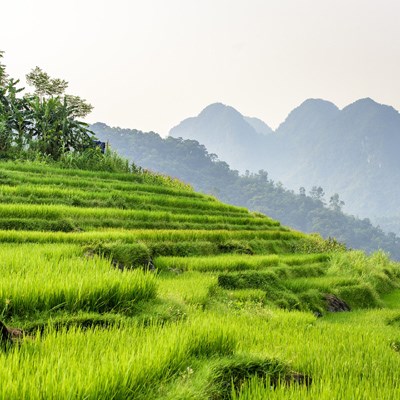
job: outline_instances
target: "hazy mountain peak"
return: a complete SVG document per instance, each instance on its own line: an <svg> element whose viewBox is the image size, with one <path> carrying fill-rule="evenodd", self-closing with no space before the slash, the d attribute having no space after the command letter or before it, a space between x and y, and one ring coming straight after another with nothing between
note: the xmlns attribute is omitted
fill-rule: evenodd
<svg viewBox="0 0 400 400"><path fill-rule="evenodd" d="M367 113L375 112L376 113L383 112L387 112L393 114L399 114L398 111L391 106L379 103L370 98L366 97L368 98L359 99L345 107L342 111L346 112Z"/></svg>
<svg viewBox="0 0 400 400"><path fill-rule="evenodd" d="M260 158L259 152L254 152L254 146L261 150L264 144L265 133L273 132L267 125L260 120L246 119L242 114L232 107L219 103L213 103L202 110L198 116L185 119L181 123L170 130L169 135L173 137L181 137L185 139L194 139L205 145L210 153L224 154L224 160L233 167L243 171L249 168L245 159L250 156L254 159Z"/></svg>
<svg viewBox="0 0 400 400"><path fill-rule="evenodd" d="M221 103L214 103L209 105L202 110L198 116L198 119L203 120L213 120L215 119L220 120L222 119L227 121L231 119L236 121L244 119L243 118L242 114L232 107Z"/></svg>
<svg viewBox="0 0 400 400"><path fill-rule="evenodd" d="M296 126L296 131L300 126L314 127L335 117L340 111L338 107L332 102L321 99L310 98L301 103L298 107L291 111L286 119L279 127L277 131L280 131L285 128L286 129L290 126Z"/></svg>
<svg viewBox="0 0 400 400"><path fill-rule="evenodd" d="M329 101L321 99L310 98L301 103L298 107L293 110L289 115L299 113L309 113L326 114L331 113L333 114L340 110L335 104Z"/></svg>

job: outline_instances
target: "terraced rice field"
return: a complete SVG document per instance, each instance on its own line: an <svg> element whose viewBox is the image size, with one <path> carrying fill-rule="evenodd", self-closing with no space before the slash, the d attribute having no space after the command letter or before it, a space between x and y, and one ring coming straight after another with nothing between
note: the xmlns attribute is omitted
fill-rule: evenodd
<svg viewBox="0 0 400 400"><path fill-rule="evenodd" d="M368 257L359 252L347 252L327 241L290 230L268 217L218 202L212 197L196 193L187 186L173 179L149 174L119 174L61 169L39 164L0 163L0 320L14 331L3 335L0 357L0 397L4 399L360 399L400 399L400 268L381 252ZM341 300L353 311L340 313L327 312L332 298Z"/></svg>

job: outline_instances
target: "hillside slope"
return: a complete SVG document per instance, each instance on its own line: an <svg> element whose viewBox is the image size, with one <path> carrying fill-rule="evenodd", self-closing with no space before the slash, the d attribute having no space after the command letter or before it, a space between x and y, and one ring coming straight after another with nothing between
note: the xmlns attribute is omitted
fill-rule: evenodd
<svg viewBox="0 0 400 400"><path fill-rule="evenodd" d="M146 133L135 130L112 128L101 122L90 126L98 137L107 142L125 157L143 167L177 177L193 185L196 190L213 194L223 201L261 212L279 220L284 224L305 232L318 232L325 237L334 237L352 247L370 252L382 248L400 261L400 239L392 234L386 234L366 219L360 219L344 214L340 210L340 203L324 206L323 199L317 199L303 193L296 194L282 187L279 183L275 183L265 171L255 174L239 175L236 171L232 171L226 163L218 160L215 155L209 154L204 146L193 140L186 140L170 137L163 139L154 132Z"/></svg>
<svg viewBox="0 0 400 400"><path fill-rule="evenodd" d="M400 269L380 252L368 258L360 252L347 252L337 243L290 230L271 218L219 202L215 198L197 193L185 184L170 178L147 173L112 173L67 169L36 163L4 163L0 164L0 300L2 304L0 375L4 384L1 396L8 399L76 398L97 399L261 399L266 397L304 399L353 398L360 390L369 397L395 398L399 388L394 384L400 363L396 350L395 333L399 310L360 311L366 308L389 306L399 293ZM329 313L350 308L360 310L341 319ZM361 363L364 378L359 380Z"/></svg>

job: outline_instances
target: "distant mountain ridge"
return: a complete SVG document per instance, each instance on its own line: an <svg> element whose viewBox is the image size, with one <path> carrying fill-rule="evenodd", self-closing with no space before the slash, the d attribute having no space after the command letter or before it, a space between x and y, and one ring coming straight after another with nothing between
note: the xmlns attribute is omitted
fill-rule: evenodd
<svg viewBox="0 0 400 400"><path fill-rule="evenodd" d="M170 130L170 136L196 140L205 145L209 152L217 154L218 156L236 169L243 171L249 169L248 160L261 155L258 152L254 154L254 147L263 146L265 138L268 133L273 133L272 129L262 121L256 118L245 117L232 107L224 105L220 103L215 103L208 106L196 117L192 117L184 120L177 126ZM262 160L258 159L253 161L261 164Z"/></svg>
<svg viewBox="0 0 400 400"><path fill-rule="evenodd" d="M204 144L210 152L215 153L232 167L242 172L246 170L255 171L265 169L273 179L281 181L284 185L297 191L301 186L309 190L314 186L322 186L327 194L339 193L346 204L345 211L364 217L400 215L400 205L398 201L400 194L400 159L398 155L400 148L400 113L392 107L380 104L367 97L352 103L341 110L333 103L320 99L308 99L292 111L275 132L270 128L264 133L257 131L249 119L230 107L219 104L211 104L197 116L185 120L170 131L170 136L194 139Z"/></svg>

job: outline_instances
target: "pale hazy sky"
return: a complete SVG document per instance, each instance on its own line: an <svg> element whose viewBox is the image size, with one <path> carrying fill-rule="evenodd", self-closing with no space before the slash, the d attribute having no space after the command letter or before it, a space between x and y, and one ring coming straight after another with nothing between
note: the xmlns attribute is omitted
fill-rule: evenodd
<svg viewBox="0 0 400 400"><path fill-rule="evenodd" d="M25 74L37 65L54 77L64 78L70 82L69 92L85 98L96 107L88 121L103 121L110 125L155 131L165 135L170 128L189 116L196 115L209 103L220 102L233 106L246 115L259 117L273 127L279 125L291 110L307 98L324 98L342 107L364 96L400 109L400 0L112 0L6 0L1 3L0 49L6 52L4 61L11 76L24 79Z"/></svg>

